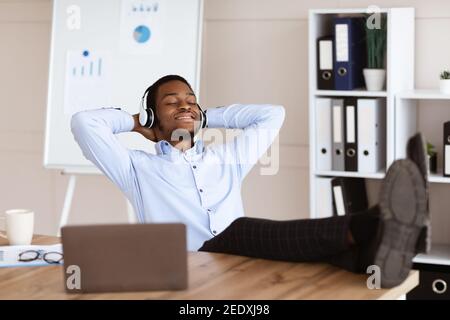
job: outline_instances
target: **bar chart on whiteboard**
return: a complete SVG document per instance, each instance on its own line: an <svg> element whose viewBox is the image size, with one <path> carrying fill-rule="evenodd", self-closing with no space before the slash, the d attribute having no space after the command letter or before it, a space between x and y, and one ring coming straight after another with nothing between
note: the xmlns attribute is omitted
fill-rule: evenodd
<svg viewBox="0 0 450 320"><path fill-rule="evenodd" d="M122 53L131 54L161 54L163 49L164 28L166 4L164 0L122 0L121 5L120 40L120 48Z"/></svg>
<svg viewBox="0 0 450 320"><path fill-rule="evenodd" d="M111 102L111 54L107 51L93 51L86 49L84 50L71 50L67 52L65 74L64 107L64 113L70 115L79 111L93 109L103 106L110 106Z"/></svg>

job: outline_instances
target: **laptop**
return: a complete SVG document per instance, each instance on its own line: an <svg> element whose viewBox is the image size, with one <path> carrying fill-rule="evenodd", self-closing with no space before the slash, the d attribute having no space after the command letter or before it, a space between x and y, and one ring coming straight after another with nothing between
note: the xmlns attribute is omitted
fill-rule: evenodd
<svg viewBox="0 0 450 320"><path fill-rule="evenodd" d="M75 293L138 291L163 290L179 290L186 289L188 280L187 265L186 228L184 224L178 223L168 223L166 224L134 224L67 226L61 229L64 262L65 286L66 292Z"/></svg>

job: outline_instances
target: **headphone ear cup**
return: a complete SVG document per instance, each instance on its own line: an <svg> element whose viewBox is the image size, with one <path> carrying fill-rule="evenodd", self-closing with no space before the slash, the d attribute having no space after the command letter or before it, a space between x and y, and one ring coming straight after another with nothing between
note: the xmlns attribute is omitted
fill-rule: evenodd
<svg viewBox="0 0 450 320"><path fill-rule="evenodd" d="M201 128L206 128L208 123L207 118L206 112L201 108L199 104L197 104L198 109L199 107L200 113Z"/></svg>
<svg viewBox="0 0 450 320"><path fill-rule="evenodd" d="M154 122L154 114L152 109L150 108L146 109L141 109L139 116L139 121L141 126L150 128L153 126Z"/></svg>
<svg viewBox="0 0 450 320"><path fill-rule="evenodd" d="M149 128L152 128L154 124L155 116L153 110L153 109L150 108L146 110L148 115L147 125L145 125Z"/></svg>
<svg viewBox="0 0 450 320"><path fill-rule="evenodd" d="M206 128L208 124L208 121L207 116L205 111L201 110L201 116L202 128Z"/></svg>

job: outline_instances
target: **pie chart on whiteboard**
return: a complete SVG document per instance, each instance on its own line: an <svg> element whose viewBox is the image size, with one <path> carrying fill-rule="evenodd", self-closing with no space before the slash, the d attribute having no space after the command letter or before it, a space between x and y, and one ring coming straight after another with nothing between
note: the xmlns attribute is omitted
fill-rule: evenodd
<svg viewBox="0 0 450 320"><path fill-rule="evenodd" d="M143 25L139 25L134 29L133 36L136 42L141 43L145 43L149 40L151 36L151 32L149 28L147 26Z"/></svg>

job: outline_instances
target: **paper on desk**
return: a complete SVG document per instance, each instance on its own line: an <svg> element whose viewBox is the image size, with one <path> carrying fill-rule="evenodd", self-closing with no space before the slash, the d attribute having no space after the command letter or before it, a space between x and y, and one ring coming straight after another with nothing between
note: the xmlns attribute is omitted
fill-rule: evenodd
<svg viewBox="0 0 450 320"><path fill-rule="evenodd" d="M0 268L5 267L26 267L41 266L45 266L56 265L54 264L50 264L45 261L41 259L33 261L26 262L18 261L19 255L21 253L28 250L33 250L47 252L58 252L62 253L62 244L56 244L54 245L38 245L16 246L0 246Z"/></svg>

